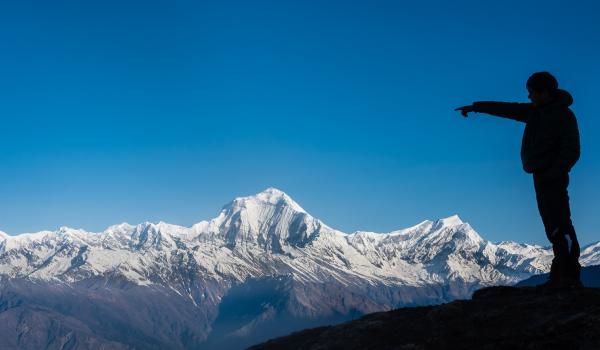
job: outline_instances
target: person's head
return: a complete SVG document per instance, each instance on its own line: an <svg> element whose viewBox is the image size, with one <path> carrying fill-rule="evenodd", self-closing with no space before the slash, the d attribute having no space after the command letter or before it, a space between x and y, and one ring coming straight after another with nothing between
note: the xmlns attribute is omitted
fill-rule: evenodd
<svg viewBox="0 0 600 350"><path fill-rule="evenodd" d="M555 77L548 72L536 72L531 75L527 81L526 86L529 93L528 96L532 103L537 106L545 104L552 101L558 89L558 83Z"/></svg>

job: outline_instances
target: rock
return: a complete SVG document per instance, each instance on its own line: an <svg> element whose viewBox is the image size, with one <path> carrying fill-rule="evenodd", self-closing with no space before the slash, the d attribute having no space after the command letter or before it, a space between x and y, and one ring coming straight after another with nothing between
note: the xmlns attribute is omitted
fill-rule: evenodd
<svg viewBox="0 0 600 350"><path fill-rule="evenodd" d="M600 289L588 288L553 290L531 287L510 287L502 286L485 288L475 291L471 300L459 300L436 306L404 308L367 315L357 320L334 326L323 327L301 331L251 347L252 350L289 349L481 349L600 349Z"/></svg>

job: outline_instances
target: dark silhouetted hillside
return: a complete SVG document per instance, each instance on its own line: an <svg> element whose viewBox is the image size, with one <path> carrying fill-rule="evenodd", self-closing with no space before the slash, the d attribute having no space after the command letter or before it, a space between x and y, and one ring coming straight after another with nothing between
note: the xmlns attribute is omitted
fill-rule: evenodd
<svg viewBox="0 0 600 350"><path fill-rule="evenodd" d="M600 289L591 288L557 291L546 290L533 287L488 287L474 292L472 300L459 300L436 306L412 307L370 314L359 319L339 325L316 328L297 332L285 337L277 338L250 348L254 350L289 349L505 349L600 349Z"/></svg>

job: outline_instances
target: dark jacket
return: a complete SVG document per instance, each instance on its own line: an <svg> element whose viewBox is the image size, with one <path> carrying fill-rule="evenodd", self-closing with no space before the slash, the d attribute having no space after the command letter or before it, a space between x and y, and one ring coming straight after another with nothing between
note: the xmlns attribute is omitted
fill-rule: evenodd
<svg viewBox="0 0 600 350"><path fill-rule="evenodd" d="M580 157L580 143L578 125L574 114L568 107L574 102L571 96L567 91L559 89L551 102L541 106L534 107L532 103L497 102L491 101L482 101L473 103L473 112L480 112L511 119L526 123L521 146L521 157L524 170L528 173L542 173L553 174L568 173Z"/></svg>

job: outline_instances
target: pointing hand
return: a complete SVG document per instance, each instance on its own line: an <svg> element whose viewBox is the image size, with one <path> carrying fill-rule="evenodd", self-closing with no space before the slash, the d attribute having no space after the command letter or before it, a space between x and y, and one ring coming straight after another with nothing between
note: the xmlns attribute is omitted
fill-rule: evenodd
<svg viewBox="0 0 600 350"><path fill-rule="evenodd" d="M463 117L468 117L467 113L472 112L473 112L473 106L471 105L466 105L468 106L464 106L453 109L456 111L460 111Z"/></svg>

